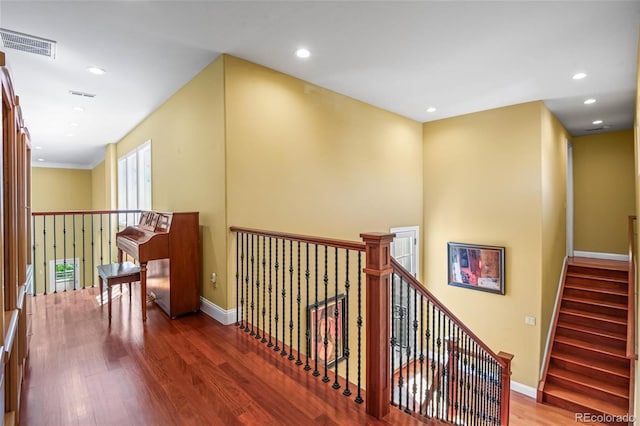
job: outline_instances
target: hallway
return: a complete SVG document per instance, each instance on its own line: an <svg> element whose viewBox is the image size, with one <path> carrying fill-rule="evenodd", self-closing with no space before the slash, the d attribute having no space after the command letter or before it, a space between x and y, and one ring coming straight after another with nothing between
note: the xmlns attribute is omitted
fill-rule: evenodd
<svg viewBox="0 0 640 426"><path fill-rule="evenodd" d="M148 323L143 327L135 293L131 310L127 298L114 300L112 326L108 326L106 306L100 309L97 288L32 298L33 330L28 368L23 388L20 423L27 426L106 425L308 425L418 425L418 421L394 409L384 421L378 421L365 415L363 408L322 382L273 352L268 351L232 326L224 326L203 314L191 315L172 321L154 304L148 304ZM534 400L512 392L511 425L553 425L574 424L574 414L555 408L536 404Z"/></svg>

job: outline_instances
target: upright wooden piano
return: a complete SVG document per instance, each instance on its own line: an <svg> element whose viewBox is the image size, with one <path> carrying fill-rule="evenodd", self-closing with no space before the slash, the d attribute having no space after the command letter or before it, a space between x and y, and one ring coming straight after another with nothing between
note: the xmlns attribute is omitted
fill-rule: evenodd
<svg viewBox="0 0 640 426"><path fill-rule="evenodd" d="M199 212L171 213L144 211L141 215L138 225L128 227L116 234L116 243L118 250L118 261L122 262L123 252L140 262L142 309L143 319L146 319L146 297L148 293L163 310L172 318L186 313L198 311L200 303L200 269Z"/></svg>

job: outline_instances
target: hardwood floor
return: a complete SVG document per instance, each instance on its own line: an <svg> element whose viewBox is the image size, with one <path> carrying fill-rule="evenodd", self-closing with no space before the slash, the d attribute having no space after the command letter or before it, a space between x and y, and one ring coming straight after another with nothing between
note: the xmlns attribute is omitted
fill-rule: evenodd
<svg viewBox="0 0 640 426"><path fill-rule="evenodd" d="M148 319L146 325L141 323L139 301L135 296L130 310L128 297L113 302L111 327L107 320L107 306L99 307L99 292L95 288L32 298L33 332L26 380L23 386L20 421L24 425L268 425L418 425L419 421L393 408L390 415L380 421L366 416L364 408L288 361L270 351L232 326L223 326L203 314L189 315L172 321L154 304L148 303ZM574 424L574 414L557 408L538 404L532 399L513 392L511 404L511 426Z"/></svg>

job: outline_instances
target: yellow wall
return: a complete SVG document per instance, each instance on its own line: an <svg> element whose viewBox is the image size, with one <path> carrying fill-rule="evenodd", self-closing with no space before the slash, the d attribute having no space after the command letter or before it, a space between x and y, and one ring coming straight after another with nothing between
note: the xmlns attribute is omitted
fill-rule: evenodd
<svg viewBox="0 0 640 426"><path fill-rule="evenodd" d="M422 155L421 124L272 70L230 56L225 59L225 73L227 128L227 182L228 223L232 225L356 240L360 240L359 233L369 231L386 231L395 226L420 225L422 217Z"/></svg>
<svg viewBox="0 0 640 426"><path fill-rule="evenodd" d="M32 172L32 203L34 212L47 211L88 210L92 209L92 172L89 170L33 167Z"/></svg>
<svg viewBox="0 0 640 426"><path fill-rule="evenodd" d="M152 174L152 206L154 210L167 211L200 211L201 240L203 257L202 296L227 309L226 241L227 231L225 211L224 83L223 66L225 58L221 57L209 65L121 140L117 145L117 157L121 157L146 141L151 140ZM218 273L218 286L214 289L208 279L211 272Z"/></svg>
<svg viewBox="0 0 640 426"><path fill-rule="evenodd" d="M533 102L428 123L424 123L424 216L425 240L424 261L427 286L491 348L514 354L512 380L533 387L537 386L541 354L541 297L543 233L543 185L541 116L544 107L541 102ZM504 296L447 285L447 241L505 246L505 280L506 292ZM536 326L525 325L525 315L535 315L538 319ZM545 170L545 179L555 180L556 171Z"/></svg>
<svg viewBox="0 0 640 426"><path fill-rule="evenodd" d="M541 307L539 316L540 332L540 353L544 355L548 334L552 319L555 302L567 246L566 235L566 212L567 140L569 135L560 123L545 106L541 104L542 188L542 268Z"/></svg>
<svg viewBox="0 0 640 426"><path fill-rule="evenodd" d="M628 250L627 225L629 216L634 214L635 204L633 140L633 130L614 132L573 138L574 192L575 241L574 246L575 250L593 252L627 254Z"/></svg>
<svg viewBox="0 0 640 426"><path fill-rule="evenodd" d="M105 192L106 188L105 175L105 163L104 161L97 165L91 172L92 180L92 209L97 210L107 210L108 206L106 202L106 196Z"/></svg>

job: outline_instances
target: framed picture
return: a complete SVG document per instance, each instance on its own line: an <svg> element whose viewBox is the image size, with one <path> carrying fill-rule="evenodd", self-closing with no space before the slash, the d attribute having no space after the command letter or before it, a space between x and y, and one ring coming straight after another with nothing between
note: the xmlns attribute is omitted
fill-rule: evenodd
<svg viewBox="0 0 640 426"><path fill-rule="evenodd" d="M322 301L318 301L318 305L309 305L307 311L307 332L310 337L308 343L308 351L310 359L317 360L319 364L324 364L325 359L328 367L344 358L345 338L344 332L345 326L345 312L344 295L340 295Z"/></svg>
<svg viewBox="0 0 640 426"><path fill-rule="evenodd" d="M504 247L467 244L448 242L448 277L449 285L468 288L505 295L504 272Z"/></svg>

